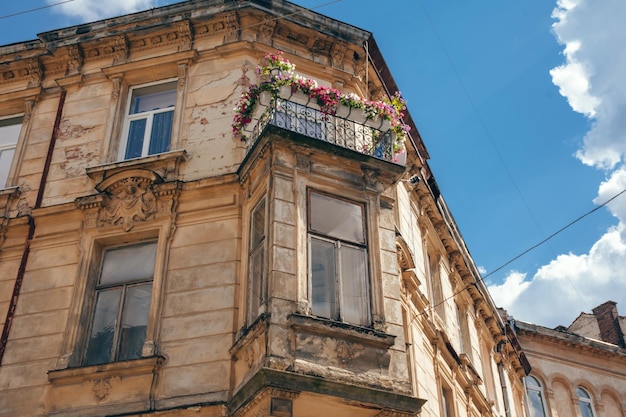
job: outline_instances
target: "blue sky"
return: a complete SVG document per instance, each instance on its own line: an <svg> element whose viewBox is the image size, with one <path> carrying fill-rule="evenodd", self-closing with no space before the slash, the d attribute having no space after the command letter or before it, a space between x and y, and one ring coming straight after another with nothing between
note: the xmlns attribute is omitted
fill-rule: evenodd
<svg viewBox="0 0 626 417"><path fill-rule="evenodd" d="M384 3L376 0L296 0L299 5L372 32L405 99L430 154L430 165L476 263L483 271L497 304L519 319L551 327L572 322L579 315L611 298L626 315L626 200L626 193L494 274L497 268L626 188L626 169L624 165L626 121L626 83L620 75L626 73L626 46L619 43L626 33L626 4L620 0L593 2L589 0L522 1L482 0L476 3L458 0L395 0ZM177 2L162 0L24 0L1 5L0 45L34 39L39 32ZM10 17L2 17L48 5L55 6Z"/></svg>

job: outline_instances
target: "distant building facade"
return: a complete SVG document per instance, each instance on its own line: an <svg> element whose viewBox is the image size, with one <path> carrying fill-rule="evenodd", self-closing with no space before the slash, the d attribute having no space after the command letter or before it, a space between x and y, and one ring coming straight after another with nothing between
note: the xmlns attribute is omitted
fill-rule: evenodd
<svg viewBox="0 0 626 417"><path fill-rule="evenodd" d="M560 326L553 329L514 320L514 329L532 367L532 371L526 379L528 398L528 405L531 417L626 417L626 347L625 343L626 317L619 315L615 302L608 301L593 309L592 314L582 312L569 327Z"/></svg>
<svg viewBox="0 0 626 417"><path fill-rule="evenodd" d="M517 340L491 301L428 166L428 153L408 112L390 123L364 119L361 96L389 106L397 88L370 33L281 0L193 1L40 34L38 39L0 47L0 318L4 326L0 342L0 416L297 416L372 416L525 417L523 378L529 368ZM317 81L315 102L294 87L283 89L289 61L296 65L297 82ZM255 67L278 50L285 52L277 72L255 74ZM340 114L338 90L351 105ZM321 108L322 93L335 110ZM412 127L406 137L396 128Z"/></svg>

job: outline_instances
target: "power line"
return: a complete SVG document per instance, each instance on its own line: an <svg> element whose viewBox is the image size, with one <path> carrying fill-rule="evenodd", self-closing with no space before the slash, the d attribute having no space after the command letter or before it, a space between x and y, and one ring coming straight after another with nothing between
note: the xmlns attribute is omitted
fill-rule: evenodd
<svg viewBox="0 0 626 417"><path fill-rule="evenodd" d="M60 2L43 6L36 8L23 11L7 15L1 16L0 15L0 19L4 19L16 16L33 12L61 5L67 3L75 1L76 0L65 0Z"/></svg>
<svg viewBox="0 0 626 417"><path fill-rule="evenodd" d="M483 282L485 285L485 279L491 275L497 272L536 248L540 246L564 231L572 226L584 218L604 207L621 195L626 193L626 189L624 189L596 207L588 211L559 229L546 238L525 250L511 259L487 274L478 278L477 283L472 283L465 286L439 302L432 305L417 315L418 317L425 314L426 310L432 310L447 301L479 282Z"/></svg>
<svg viewBox="0 0 626 417"><path fill-rule="evenodd" d="M511 172L505 160L495 142L487 126L464 83L439 34L423 3L423 0L421 0L420 4L428 22L440 45L448 62L452 69L481 127L502 165L504 170L509 178L528 213L532 221L541 235L545 235L539 223ZM565 277L576 294L577 294L581 301L584 299L572 282L569 277ZM556 257L556 252L549 244L548 246ZM552 236L550 236L542 241L541 243L547 242Z"/></svg>
<svg viewBox="0 0 626 417"><path fill-rule="evenodd" d="M482 280L497 272L513 262L544 243L551 239L582 219L598 210L606 205L618 197L622 194L626 192L626 188L620 192L609 199L600 205L580 216L541 241L522 252L497 268L485 275Z"/></svg>

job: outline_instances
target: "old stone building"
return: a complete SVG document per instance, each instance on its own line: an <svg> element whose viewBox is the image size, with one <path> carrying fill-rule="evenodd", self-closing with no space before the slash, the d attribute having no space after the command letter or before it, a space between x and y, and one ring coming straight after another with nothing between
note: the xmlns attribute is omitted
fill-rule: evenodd
<svg viewBox="0 0 626 417"><path fill-rule="evenodd" d="M0 201L0 315L3 325L0 347L0 416L336 416L525 416L523 378L530 369L511 329L500 317L483 284L429 168L426 149L371 33L281 0L192 0L161 8L40 34L35 40L0 47Z"/></svg>
<svg viewBox="0 0 626 417"><path fill-rule="evenodd" d="M561 326L551 329L513 319L515 331L532 367L532 372L526 379L528 395L528 404L531 417L626 417L626 347L624 335L626 331L626 317L619 316L615 302L608 301L593 309L592 313L581 313L572 324L567 327Z"/></svg>

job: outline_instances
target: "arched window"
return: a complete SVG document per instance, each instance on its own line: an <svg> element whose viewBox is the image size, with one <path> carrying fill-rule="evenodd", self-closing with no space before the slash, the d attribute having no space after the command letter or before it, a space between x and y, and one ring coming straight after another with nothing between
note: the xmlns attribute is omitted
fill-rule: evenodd
<svg viewBox="0 0 626 417"><path fill-rule="evenodd" d="M546 407L542 384L534 377L530 375L526 377L526 385L528 397L528 405L531 417L547 417L548 415Z"/></svg>
<svg viewBox="0 0 626 417"><path fill-rule="evenodd" d="M595 417L595 412L593 407L593 403L591 397L587 391L583 388L579 386L576 390L577 396L578 394L579 405L581 412L582 417Z"/></svg>

